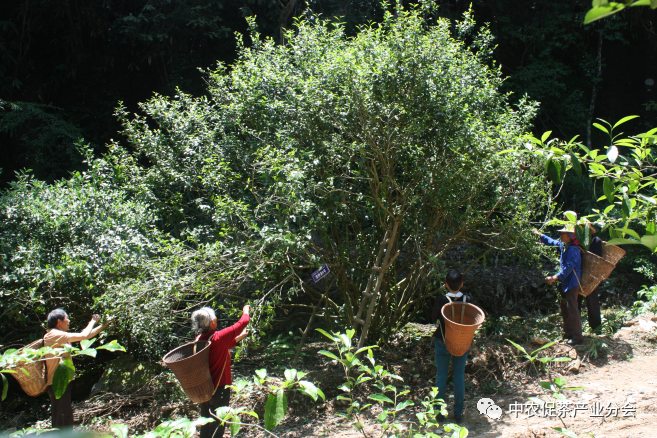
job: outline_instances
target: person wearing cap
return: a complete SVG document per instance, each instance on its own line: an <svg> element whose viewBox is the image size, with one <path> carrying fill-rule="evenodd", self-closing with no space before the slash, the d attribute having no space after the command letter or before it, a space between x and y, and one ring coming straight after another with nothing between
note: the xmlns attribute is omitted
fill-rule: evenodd
<svg viewBox="0 0 657 438"><path fill-rule="evenodd" d="M601 314L598 290L596 287L588 296L584 297L581 295L578 296L578 308L581 312L582 305L584 298L586 299L587 317L591 331L595 331L601 324ZM588 251L600 257L603 257L602 248L606 242L596 236L592 240L590 245ZM568 215L574 216L576 222L578 217L577 212L571 211L566 211L564 214L564 220L569 220ZM596 234L596 230L586 218L583 218L585 224L590 229L592 234Z"/></svg>
<svg viewBox="0 0 657 438"><path fill-rule="evenodd" d="M558 280L559 284L558 288L562 295L561 306L561 312L564 322L564 339L570 345L574 346L583 343L582 326L578 303L578 298L580 290L581 266L581 257L574 231L574 225L568 224L561 229L557 231L561 233L560 240L553 239L533 229L533 233L540 237L540 242L547 245L558 247L560 252L560 270L557 274L544 278L549 285Z"/></svg>

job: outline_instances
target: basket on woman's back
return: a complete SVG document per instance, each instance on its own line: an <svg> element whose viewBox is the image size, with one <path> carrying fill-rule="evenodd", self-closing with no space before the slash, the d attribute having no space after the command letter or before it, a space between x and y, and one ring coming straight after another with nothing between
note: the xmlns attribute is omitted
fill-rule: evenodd
<svg viewBox="0 0 657 438"><path fill-rule="evenodd" d="M186 344L171 351L164 356L163 361L174 374L179 381L186 395L195 403L204 403L211 399L215 390L210 371L209 362L209 355L211 342L203 340Z"/></svg>

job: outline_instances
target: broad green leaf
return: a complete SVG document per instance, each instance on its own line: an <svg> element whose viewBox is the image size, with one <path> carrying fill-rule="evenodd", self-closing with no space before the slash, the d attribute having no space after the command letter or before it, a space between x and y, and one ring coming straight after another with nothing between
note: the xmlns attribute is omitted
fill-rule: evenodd
<svg viewBox="0 0 657 438"><path fill-rule="evenodd" d="M547 131L542 134L541 141L543 144L548 139L552 132L553 131Z"/></svg>
<svg viewBox="0 0 657 438"><path fill-rule="evenodd" d="M115 438L128 438L128 434L129 430L127 426L123 424L115 424L110 427L110 429Z"/></svg>
<svg viewBox="0 0 657 438"><path fill-rule="evenodd" d="M270 431L282 421L287 411L287 398L284 391L280 390L274 394L269 394L265 406L265 429Z"/></svg>
<svg viewBox="0 0 657 438"><path fill-rule="evenodd" d="M603 183L603 190L608 202L613 204L614 200L614 196L615 188L613 183L610 178L604 178Z"/></svg>
<svg viewBox="0 0 657 438"><path fill-rule="evenodd" d="M641 243L650 249L651 252L656 252L657 248L657 235L646 235L640 238L641 242Z"/></svg>
<svg viewBox="0 0 657 438"><path fill-rule="evenodd" d="M80 341L81 349L84 350L91 346L95 341L96 340L95 338L93 339Z"/></svg>
<svg viewBox="0 0 657 438"><path fill-rule="evenodd" d="M334 354L325 350L321 350L317 353L323 355L335 360L339 360L339 358Z"/></svg>
<svg viewBox="0 0 657 438"><path fill-rule="evenodd" d="M368 399L384 403L384 402L388 402L389 403L394 404L393 400L383 394L373 394L369 396L368 395Z"/></svg>
<svg viewBox="0 0 657 438"><path fill-rule="evenodd" d="M615 230L618 232L621 232L627 234L628 234L632 237L638 240L642 239L641 238L638 233L630 229L626 228L620 228Z"/></svg>
<svg viewBox="0 0 657 438"><path fill-rule="evenodd" d="M54 374L52 384L54 394L56 399L61 398L65 391L68 385L75 375L75 368L71 359L69 358L62 358L59 363Z"/></svg>
<svg viewBox="0 0 657 438"><path fill-rule="evenodd" d="M395 411L399 412L409 406L414 406L414 403L410 400L405 400L404 402L398 403L395 409Z"/></svg>
<svg viewBox="0 0 657 438"><path fill-rule="evenodd" d="M126 351L124 347L119 344L116 340L114 340L110 342L95 348L98 350L107 350L113 352L117 351L121 351L125 352Z"/></svg>
<svg viewBox="0 0 657 438"><path fill-rule="evenodd" d="M533 356L538 352L544 349L546 349L550 347L556 343L556 341L552 341L535 350L530 354Z"/></svg>
<svg viewBox="0 0 657 438"><path fill-rule="evenodd" d="M255 374L262 380L266 379L267 375L267 370L265 369L257 369L259 370L255 370Z"/></svg>
<svg viewBox="0 0 657 438"><path fill-rule="evenodd" d="M625 8L624 4L611 2L606 6L598 6L593 8L588 11L586 15L584 20L584 24L588 24L616 13Z"/></svg>
<svg viewBox="0 0 657 438"><path fill-rule="evenodd" d="M613 129L614 129L620 125L628 121L639 117L638 115L634 115L630 116L627 116L619 120L613 127Z"/></svg>
<svg viewBox="0 0 657 438"><path fill-rule="evenodd" d="M332 341L336 341L335 340L334 336L331 335L324 330L319 328L315 329L315 330L319 332Z"/></svg>
<svg viewBox="0 0 657 438"><path fill-rule="evenodd" d="M547 381L542 381L538 383L540 384L539 385L545 389L550 390L552 390L552 386L551 382Z"/></svg>
<svg viewBox="0 0 657 438"><path fill-rule="evenodd" d="M317 387L311 382L302 380L298 382L301 387L303 388L304 392L308 395L315 401L317 400L319 393Z"/></svg>
<svg viewBox="0 0 657 438"><path fill-rule="evenodd" d="M609 134L609 130L605 127L598 123L593 123L593 126L608 134Z"/></svg>
<svg viewBox="0 0 657 438"><path fill-rule="evenodd" d="M646 230L646 232L652 235L653 235L656 233L657 229L657 225L655 222L651 222L647 225Z"/></svg>
<svg viewBox="0 0 657 438"><path fill-rule="evenodd" d="M559 358L555 358L551 361L556 362L568 362L572 360L571 358L567 357L557 357Z"/></svg>
<svg viewBox="0 0 657 438"><path fill-rule="evenodd" d="M295 380L297 375L297 370L295 369L287 369L284 371L284 375L287 381L290 382Z"/></svg>
<svg viewBox="0 0 657 438"><path fill-rule="evenodd" d="M236 422L234 423L230 423L230 425L231 437L235 437L239 432L241 428L241 425L237 423L237 422L241 422L239 417L235 415L234 419Z"/></svg>
<svg viewBox="0 0 657 438"><path fill-rule="evenodd" d="M635 244L642 244L642 242L636 240L621 238L613 238L607 242L607 245L616 245Z"/></svg>
<svg viewBox="0 0 657 438"><path fill-rule="evenodd" d="M572 154L571 157L571 163L573 168L579 180L582 176L582 167L577 156L578 155Z"/></svg>
<svg viewBox="0 0 657 438"><path fill-rule="evenodd" d="M555 160L551 159L547 161L547 167L548 175L552 182L556 185L561 184L561 163Z"/></svg>
<svg viewBox="0 0 657 438"><path fill-rule="evenodd" d="M519 350L526 355L529 356L525 349L521 346L515 343L507 338L508 343L509 342Z"/></svg>
<svg viewBox="0 0 657 438"><path fill-rule="evenodd" d="M369 346L363 347L357 350L355 354L358 355L363 352L365 351L369 351L375 348L378 348L378 345L371 345L373 346Z"/></svg>
<svg viewBox="0 0 657 438"><path fill-rule="evenodd" d="M80 355L84 355L94 357L96 357L97 353L96 349L90 348L86 349L84 349L79 352L78 354Z"/></svg>
<svg viewBox="0 0 657 438"><path fill-rule="evenodd" d="M561 377L559 377L554 379L554 382L557 387L561 388L565 385L566 381L567 380Z"/></svg>

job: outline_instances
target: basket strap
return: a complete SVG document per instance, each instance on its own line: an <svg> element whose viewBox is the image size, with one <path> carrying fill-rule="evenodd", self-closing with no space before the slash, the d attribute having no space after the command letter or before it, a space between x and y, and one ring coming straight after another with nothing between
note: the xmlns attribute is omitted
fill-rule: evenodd
<svg viewBox="0 0 657 438"><path fill-rule="evenodd" d="M221 373L216 386L215 387L213 393L213 397L216 392L218 388L222 378L223 377L226 365L227 365L228 357L230 355L230 351L227 349L226 357L224 361L224 364L222 368L222 372Z"/></svg>
<svg viewBox="0 0 657 438"><path fill-rule="evenodd" d="M461 316L460 323L463 324L464 313L466 305L466 296L467 295L463 294L463 300L462 300L464 304L462 305Z"/></svg>
<svg viewBox="0 0 657 438"><path fill-rule="evenodd" d="M454 310L453 306L449 306L451 307L452 317L454 320L455 318ZM449 298L449 295L446 295L446 296L449 301L449 303L452 303L453 302L450 296Z"/></svg>

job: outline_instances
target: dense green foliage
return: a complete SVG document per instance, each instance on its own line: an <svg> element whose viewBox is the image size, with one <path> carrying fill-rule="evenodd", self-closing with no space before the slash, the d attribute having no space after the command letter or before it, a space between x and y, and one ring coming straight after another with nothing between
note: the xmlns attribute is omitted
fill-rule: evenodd
<svg viewBox="0 0 657 438"><path fill-rule="evenodd" d="M143 115L130 115L124 107L117 112L134 157L114 143L103 159L88 158L89 170L49 186L25 175L1 198L5 221L1 243L5 261L2 290L17 299L2 305L23 324L56 304L68 306L75 317L94 308L118 316L114 329L129 349L138 343L142 353L160 354L173 342L170 334L186 335L187 308L206 301L231 310L242 299L257 299L259 325L265 330L278 302L304 292L304 301L328 293L328 307L350 325L387 229L399 256L385 273L371 335L384 338L411 319L443 271L441 256L450 246L466 241L497 250L515 249L529 220L547 201L547 185L541 172L523 170L514 158L497 152L521 145L535 107L527 101L514 110L498 90L503 79L489 64L491 35L486 30L472 35L474 23L469 16L457 27L460 36L475 41L471 49L462 39L453 39L448 20L429 27L423 16L432 10L419 8L386 15L384 23L366 28L350 39L343 28L311 16L286 36L286 46L253 35L254 47L240 46L240 58L229 70L223 66L210 74L209 97L195 98L181 92L171 98L158 95L141 105ZM310 284L310 273L326 262L333 273L321 290Z"/></svg>

